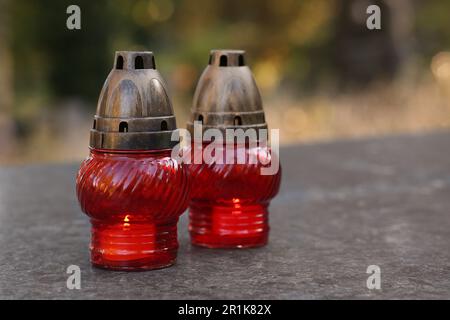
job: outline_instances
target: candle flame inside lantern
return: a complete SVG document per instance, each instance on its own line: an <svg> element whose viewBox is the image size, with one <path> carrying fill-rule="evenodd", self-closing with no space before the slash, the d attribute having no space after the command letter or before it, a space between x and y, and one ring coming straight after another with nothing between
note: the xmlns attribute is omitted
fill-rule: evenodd
<svg viewBox="0 0 450 320"><path fill-rule="evenodd" d="M123 219L124 223L123 225L124 227L128 227L130 226L129 221L130 221L129 219L129 215L125 215L124 220Z"/></svg>

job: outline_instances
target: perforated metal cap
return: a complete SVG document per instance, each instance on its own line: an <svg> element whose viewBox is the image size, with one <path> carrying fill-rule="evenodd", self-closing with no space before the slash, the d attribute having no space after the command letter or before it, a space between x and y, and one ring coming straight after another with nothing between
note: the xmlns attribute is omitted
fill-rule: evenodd
<svg viewBox="0 0 450 320"><path fill-rule="evenodd" d="M224 131L229 128L234 129L240 128L245 130L249 128L260 129L267 129L260 94L251 72L245 63L245 51L239 50L212 50L210 54L209 63L201 76L196 88L191 113L191 118L187 125L188 130L193 134L193 121L202 121L204 130L211 128L216 128Z"/></svg>
<svg viewBox="0 0 450 320"><path fill-rule="evenodd" d="M90 137L90 147L101 149L128 150L146 150L171 148L176 142L171 142L171 134L176 128L176 121L171 103L166 90L166 85L160 74L156 69L155 60L152 52L117 51L115 55L114 66L107 78L101 91Z"/></svg>

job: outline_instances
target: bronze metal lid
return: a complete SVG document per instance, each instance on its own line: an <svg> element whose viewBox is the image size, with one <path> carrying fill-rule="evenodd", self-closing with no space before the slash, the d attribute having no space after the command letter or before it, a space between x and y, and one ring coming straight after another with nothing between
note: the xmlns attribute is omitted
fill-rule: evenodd
<svg viewBox="0 0 450 320"><path fill-rule="evenodd" d="M107 78L102 89L98 102L97 109L90 135L90 147L101 149L128 150L144 150L172 148L176 142L171 142L171 134L176 128L176 121L171 103L166 90L166 85L160 74L156 69L155 60L152 52L146 51L139 52L129 51L118 51L115 55L114 66Z"/></svg>
<svg viewBox="0 0 450 320"><path fill-rule="evenodd" d="M212 50L210 53L209 64L203 72L197 85L193 101L193 105L191 111L191 118L187 125L188 130L193 134L194 126L194 121L198 121L202 122L203 130L214 128L221 130L223 133L227 129L267 129L261 98L256 84L250 69L245 65L245 51L241 50Z"/></svg>

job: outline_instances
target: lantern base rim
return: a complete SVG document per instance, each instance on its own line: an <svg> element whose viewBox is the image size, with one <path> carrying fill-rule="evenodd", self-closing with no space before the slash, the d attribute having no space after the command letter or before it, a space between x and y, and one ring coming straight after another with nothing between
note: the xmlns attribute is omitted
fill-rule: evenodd
<svg viewBox="0 0 450 320"><path fill-rule="evenodd" d="M269 231L268 215L267 204L240 204L232 202L228 204L216 204L210 205L192 201L190 208L190 220L189 229L191 237L191 243L196 246L210 248L221 249L241 249L261 247L268 243Z"/></svg>
<svg viewBox="0 0 450 320"><path fill-rule="evenodd" d="M178 247L177 234L177 221L164 224L157 224L144 222L106 223L92 220L92 233L90 249L91 251L91 263L94 267L111 270L124 271L141 271L165 268L174 264L176 260Z"/></svg>

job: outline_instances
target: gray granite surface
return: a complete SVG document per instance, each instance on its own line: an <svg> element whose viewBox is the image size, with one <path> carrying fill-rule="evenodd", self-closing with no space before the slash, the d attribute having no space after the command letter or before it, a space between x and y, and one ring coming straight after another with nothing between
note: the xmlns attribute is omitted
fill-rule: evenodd
<svg viewBox="0 0 450 320"><path fill-rule="evenodd" d="M271 204L271 243L264 248L245 250L214 250L192 247L189 243L186 214L182 218L179 225L180 248L177 264L170 268L153 271L132 273L99 270L90 266L88 248L90 223L79 209L74 190L74 178L79 164L65 165L53 164L0 168L0 298L7 299L169 299L242 299L391 298L450 298L450 132L423 135L401 136L287 147L280 152L284 173L280 194ZM72 264L79 265L82 273L81 290L69 290L66 286L66 267ZM374 264L381 267L381 290L369 290L366 286L366 267Z"/></svg>

